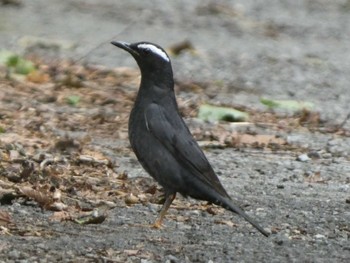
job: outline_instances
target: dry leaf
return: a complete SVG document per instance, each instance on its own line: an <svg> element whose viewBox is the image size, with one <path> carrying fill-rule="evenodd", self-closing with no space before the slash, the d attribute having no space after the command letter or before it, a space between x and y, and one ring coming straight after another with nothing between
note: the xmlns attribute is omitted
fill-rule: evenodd
<svg viewBox="0 0 350 263"><path fill-rule="evenodd" d="M177 222L184 222L189 221L189 217L182 216L180 215L181 216L176 216L176 218L175 218Z"/></svg>
<svg viewBox="0 0 350 263"><path fill-rule="evenodd" d="M148 196L145 194L138 194L137 197L141 202L144 202L148 200Z"/></svg>
<svg viewBox="0 0 350 263"><path fill-rule="evenodd" d="M212 206L208 206L206 209L206 210L209 214L214 215L220 214L220 209L217 207Z"/></svg>
<svg viewBox="0 0 350 263"><path fill-rule="evenodd" d="M321 174L319 170L318 172L316 172L312 175L306 178L305 179L306 182L311 183L324 183L328 182L326 180L321 178Z"/></svg>
<svg viewBox="0 0 350 263"><path fill-rule="evenodd" d="M149 187L149 188L144 191L146 193L150 193L148 194L154 195L156 193L157 189L157 185L153 184L153 185Z"/></svg>
<svg viewBox="0 0 350 263"><path fill-rule="evenodd" d="M232 145L238 146L242 145L246 145L251 146L258 148L263 148L271 144L285 145L287 143L284 139L277 137L274 135L267 135L259 134L255 135L247 134L243 134L233 133L232 136Z"/></svg>
<svg viewBox="0 0 350 263"><path fill-rule="evenodd" d="M237 226L236 224L231 221L227 220L215 220L215 223L218 224L223 224L227 225L231 227Z"/></svg>
<svg viewBox="0 0 350 263"><path fill-rule="evenodd" d="M276 234L281 231L281 228L279 227L271 227L271 233Z"/></svg>
<svg viewBox="0 0 350 263"><path fill-rule="evenodd" d="M107 165L109 164L109 160L106 159L100 160L92 156L86 155L80 155L78 158L79 161L83 163L87 163L101 165Z"/></svg>
<svg viewBox="0 0 350 263"><path fill-rule="evenodd" d="M129 256L136 256L138 254L139 250L124 250L124 254L125 253Z"/></svg>
<svg viewBox="0 0 350 263"><path fill-rule="evenodd" d="M10 215L7 211L1 211L0 209L0 226L4 226L12 223Z"/></svg>
<svg viewBox="0 0 350 263"><path fill-rule="evenodd" d="M62 211L67 209L68 207L68 206L61 202L55 202L53 203L47 207L49 210L54 211Z"/></svg>
<svg viewBox="0 0 350 263"><path fill-rule="evenodd" d="M27 75L27 80L31 81L30 82L42 84L43 83L47 83L50 79L49 75L36 70L31 72Z"/></svg>
<svg viewBox="0 0 350 263"><path fill-rule="evenodd" d="M54 193L53 194L53 199L55 202L60 200L61 198L61 191L59 189L55 189Z"/></svg>
<svg viewBox="0 0 350 263"><path fill-rule="evenodd" d="M184 51L187 50L193 52L195 50L192 44L189 40L184 40L184 41L177 43L173 44L172 46L167 49L169 50L167 50L170 55L178 55Z"/></svg>
<svg viewBox="0 0 350 263"><path fill-rule="evenodd" d="M125 198L125 202L127 205L131 205L135 204L139 202L139 198L135 196L131 193L132 194L127 195Z"/></svg>
<svg viewBox="0 0 350 263"><path fill-rule="evenodd" d="M37 202L38 204L44 208L46 208L51 204L53 203L53 200L50 195L49 197L47 192L44 192L33 189L30 187L21 187L20 189L21 193Z"/></svg>
<svg viewBox="0 0 350 263"><path fill-rule="evenodd" d="M72 218L71 214L66 211L61 211L57 212L54 212L52 216L50 218L51 221L63 221L72 220Z"/></svg>

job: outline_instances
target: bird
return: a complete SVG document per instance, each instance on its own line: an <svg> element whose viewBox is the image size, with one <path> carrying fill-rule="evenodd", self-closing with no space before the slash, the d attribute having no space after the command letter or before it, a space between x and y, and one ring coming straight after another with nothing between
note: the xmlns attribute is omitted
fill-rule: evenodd
<svg viewBox="0 0 350 263"><path fill-rule="evenodd" d="M165 201L153 226L157 228L161 227L168 209L178 193L185 197L189 197L218 205L241 216L267 238L270 234L254 220L247 215L242 208L234 204L230 196L224 188L205 155L192 135L189 129L180 115L174 91L174 82L172 66L169 56L163 48L156 44L146 41L131 43L120 41L112 41L111 44L126 51L136 60L141 72L141 83L134 104L129 117L128 128L128 134L131 147L140 163L147 173L152 177L162 186L165 196Z"/></svg>

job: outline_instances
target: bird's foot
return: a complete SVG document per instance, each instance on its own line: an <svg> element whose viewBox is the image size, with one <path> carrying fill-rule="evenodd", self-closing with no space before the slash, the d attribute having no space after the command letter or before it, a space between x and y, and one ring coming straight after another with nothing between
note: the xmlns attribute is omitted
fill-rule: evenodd
<svg viewBox="0 0 350 263"><path fill-rule="evenodd" d="M163 228L162 227L162 221L160 220L156 220L156 221L152 226L152 228L159 229Z"/></svg>

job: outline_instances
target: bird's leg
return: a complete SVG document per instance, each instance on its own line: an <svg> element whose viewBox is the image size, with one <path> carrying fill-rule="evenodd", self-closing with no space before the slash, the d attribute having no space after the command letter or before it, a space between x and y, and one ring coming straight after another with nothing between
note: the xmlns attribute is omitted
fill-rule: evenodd
<svg viewBox="0 0 350 263"><path fill-rule="evenodd" d="M175 198L176 197L176 193L172 193L174 194L167 195L166 198L166 199L161 209L159 216L155 222L153 226L155 228L161 228L163 219L165 216L171 204Z"/></svg>

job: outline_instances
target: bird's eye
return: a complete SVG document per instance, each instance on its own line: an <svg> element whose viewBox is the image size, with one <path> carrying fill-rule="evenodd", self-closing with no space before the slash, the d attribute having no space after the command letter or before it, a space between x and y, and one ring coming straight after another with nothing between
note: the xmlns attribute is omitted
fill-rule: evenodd
<svg viewBox="0 0 350 263"><path fill-rule="evenodd" d="M151 50L148 48L147 48L143 50L145 54L147 54L151 53Z"/></svg>

